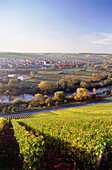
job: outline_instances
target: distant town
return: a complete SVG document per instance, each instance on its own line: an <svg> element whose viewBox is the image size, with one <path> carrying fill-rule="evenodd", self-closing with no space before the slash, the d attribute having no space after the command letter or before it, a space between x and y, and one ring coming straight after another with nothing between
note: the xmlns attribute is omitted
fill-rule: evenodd
<svg viewBox="0 0 112 170"><path fill-rule="evenodd" d="M75 64L81 64L81 62L77 61L73 61L57 60L52 61L54 60L47 60L31 59L26 59L20 58L18 59L12 58L10 59L0 59L0 68L8 68L6 69L11 68L25 68L38 67L36 66L41 67L43 66L47 67L51 67L51 66L55 67L59 67L60 65L64 65L68 66L67 65L69 66Z"/></svg>

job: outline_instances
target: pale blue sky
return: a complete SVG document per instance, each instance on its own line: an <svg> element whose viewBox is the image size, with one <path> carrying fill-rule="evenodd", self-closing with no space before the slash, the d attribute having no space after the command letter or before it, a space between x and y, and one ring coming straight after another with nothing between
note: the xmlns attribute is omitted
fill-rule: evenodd
<svg viewBox="0 0 112 170"><path fill-rule="evenodd" d="M0 51L5 51L28 52L73 52L97 52L112 53L112 8L112 0L0 0Z"/></svg>

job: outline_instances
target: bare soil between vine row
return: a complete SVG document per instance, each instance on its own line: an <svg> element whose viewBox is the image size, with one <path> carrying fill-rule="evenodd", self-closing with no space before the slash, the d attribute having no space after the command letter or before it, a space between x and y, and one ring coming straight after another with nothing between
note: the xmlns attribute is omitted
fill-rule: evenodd
<svg viewBox="0 0 112 170"><path fill-rule="evenodd" d="M18 170L22 169L23 165L23 160L22 156L19 156L19 147L17 143L15 136L14 138L14 133L13 128L10 122L9 124L5 125L3 129L0 133L0 170Z"/></svg>

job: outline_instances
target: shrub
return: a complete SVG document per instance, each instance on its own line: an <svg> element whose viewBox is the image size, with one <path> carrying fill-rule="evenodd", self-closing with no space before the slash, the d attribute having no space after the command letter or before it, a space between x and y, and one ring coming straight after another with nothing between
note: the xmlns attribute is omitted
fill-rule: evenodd
<svg viewBox="0 0 112 170"><path fill-rule="evenodd" d="M80 100L78 101L87 100L90 96L89 91L85 88L78 88L77 90L77 94L74 98L74 100Z"/></svg>

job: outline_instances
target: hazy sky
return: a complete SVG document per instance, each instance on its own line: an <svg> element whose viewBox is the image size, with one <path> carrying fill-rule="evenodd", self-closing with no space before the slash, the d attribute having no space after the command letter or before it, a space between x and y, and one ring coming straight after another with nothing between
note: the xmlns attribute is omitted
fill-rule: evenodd
<svg viewBox="0 0 112 170"><path fill-rule="evenodd" d="M33 52L105 52L112 53L112 0L0 0L0 51Z"/></svg>

